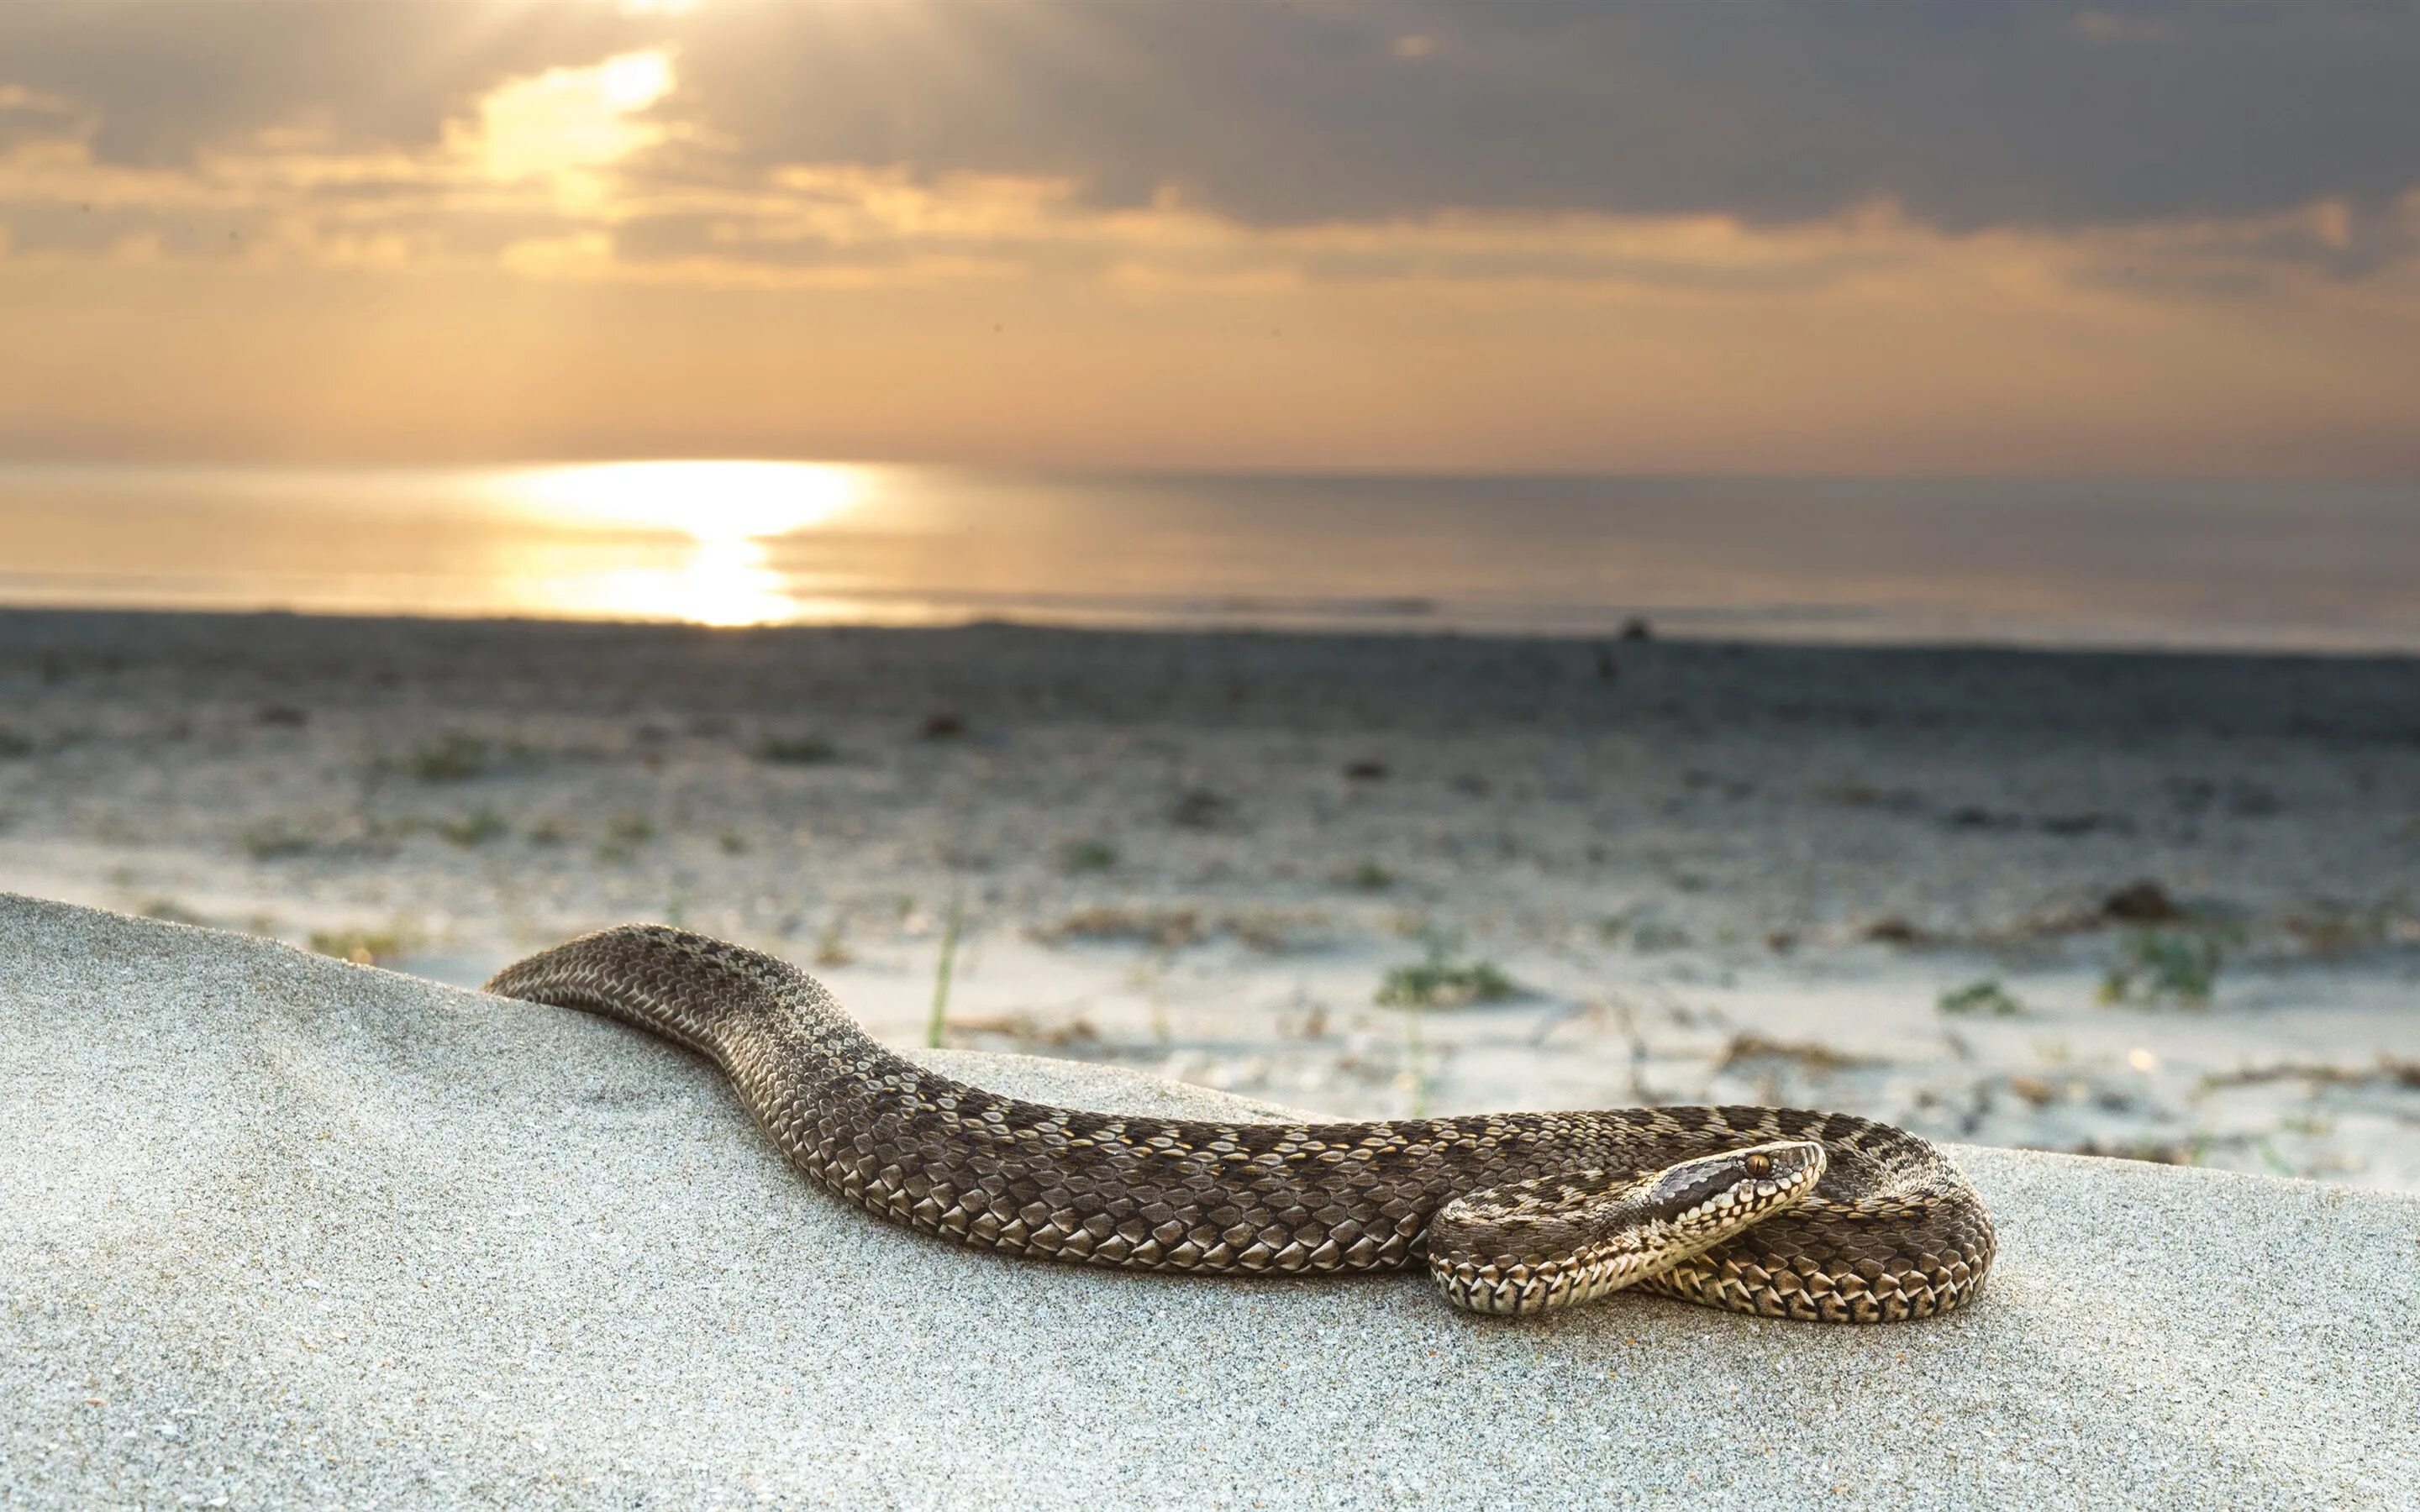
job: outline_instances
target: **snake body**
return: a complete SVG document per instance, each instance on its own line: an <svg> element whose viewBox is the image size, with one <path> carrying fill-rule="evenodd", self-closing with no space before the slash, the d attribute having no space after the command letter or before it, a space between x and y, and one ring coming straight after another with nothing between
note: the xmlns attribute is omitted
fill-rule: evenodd
<svg viewBox="0 0 2420 1512"><path fill-rule="evenodd" d="M692 1049L719 1065L785 1156L826 1187L879 1216L973 1246L1104 1266L1197 1273L1383 1272L1423 1263L1449 1301L1481 1312L1532 1312L1579 1303L1628 1286L1741 1312L1838 1323L1928 1318L1963 1304L1982 1288L1994 1248L1992 1225L1978 1196L1937 1149L1909 1132L1846 1115L1781 1108L1676 1106L1342 1123L1226 1123L1101 1115L1008 1099L918 1067L868 1037L820 984L786 962L668 926L630 925L583 936L510 965L488 984L493 994L610 1015Z"/></svg>

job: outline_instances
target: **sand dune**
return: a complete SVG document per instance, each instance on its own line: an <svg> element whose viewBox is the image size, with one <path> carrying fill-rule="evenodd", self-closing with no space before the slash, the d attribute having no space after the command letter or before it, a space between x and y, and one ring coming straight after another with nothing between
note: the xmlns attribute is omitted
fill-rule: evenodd
<svg viewBox="0 0 2420 1512"><path fill-rule="evenodd" d="M2420 1324L2420 1199L2209 1171L1965 1148L1955 1151L1999 1218L2003 1247L1991 1291L1972 1311L1937 1322L1854 1331L1745 1319L1644 1298L1512 1325L1452 1313L1418 1280L1220 1282L1101 1273L967 1252L885 1227L804 1186L706 1066L620 1026L310 956L262 941L9 897L0 903L0 1502L225 1505L661 1504L1547 1506L1643 1500L1894 1506L2405 1504L2420 1495L2419 1373L2402 1341ZM1238 1113L1236 1099L1102 1068L944 1051L951 1071L1011 1091L1115 1109Z"/></svg>

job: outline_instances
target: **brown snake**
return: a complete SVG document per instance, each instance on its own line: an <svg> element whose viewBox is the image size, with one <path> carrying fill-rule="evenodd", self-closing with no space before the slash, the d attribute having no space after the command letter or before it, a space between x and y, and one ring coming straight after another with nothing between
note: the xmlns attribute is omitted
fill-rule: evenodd
<svg viewBox="0 0 2420 1512"><path fill-rule="evenodd" d="M1632 1287L1737 1311L1840 1323L1926 1318L1963 1304L1981 1288L1993 1253L1993 1227L1977 1196L1934 1146L1896 1127L1838 1114L1763 1107L1656 1107L1328 1124L1199 1122L1086 1113L1004 1098L920 1068L869 1038L815 981L783 961L683 930L635 924L583 936L510 965L488 984L493 994L602 1013L688 1046L717 1063L786 1156L827 1187L881 1217L979 1247L1106 1266L1204 1273L1388 1271L1423 1262L1449 1300L1477 1312L1538 1312Z"/></svg>

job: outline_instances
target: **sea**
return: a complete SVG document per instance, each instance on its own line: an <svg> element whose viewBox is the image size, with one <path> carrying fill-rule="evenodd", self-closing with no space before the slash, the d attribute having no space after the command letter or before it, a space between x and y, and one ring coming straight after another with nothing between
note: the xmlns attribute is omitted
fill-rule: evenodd
<svg viewBox="0 0 2420 1512"><path fill-rule="evenodd" d="M993 620L1083 626L1606 636L1643 624L1654 634L1717 639L2350 652L2420 652L2420 481L1846 479L1741 477L1058 474L745 458L643 460L451 469L0 465L0 605L380 615L933 625Z"/></svg>

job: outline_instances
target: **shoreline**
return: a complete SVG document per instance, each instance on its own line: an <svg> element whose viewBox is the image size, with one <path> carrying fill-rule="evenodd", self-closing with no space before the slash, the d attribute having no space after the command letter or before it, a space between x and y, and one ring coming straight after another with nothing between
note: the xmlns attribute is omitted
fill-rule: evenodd
<svg viewBox="0 0 2420 1512"><path fill-rule="evenodd" d="M1691 621L1753 620L1770 611L1796 612L1789 606L1723 608L1646 604L1611 612L1604 629L1467 627L1411 623L1396 627L1358 623L1346 615L1299 624L1143 620L1094 622L979 613L947 621L807 620L724 625L669 615L653 617L597 614L500 614L474 609L377 612L337 609L72 603L0 599L0 624L47 619L68 622L140 621L164 625L294 622L355 627L448 626L506 630L563 629L611 634L698 634L731 638L852 635L913 637L987 634L1209 640L1432 641L1590 650L1651 644L1706 652L1770 652L1844 656L1997 657L2071 660L2420 665L2420 645L2268 646L2254 643L1995 640L1988 638L1838 638L1722 633L1690 626ZM22 625L0 631L0 640L14 640L23 632ZM1625 634L1633 622L1646 628L1644 637Z"/></svg>

